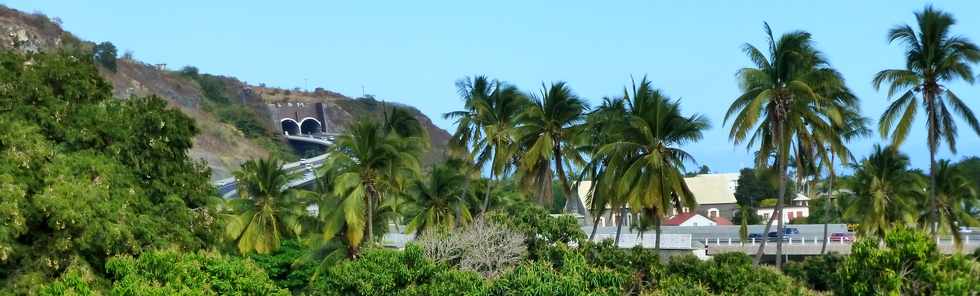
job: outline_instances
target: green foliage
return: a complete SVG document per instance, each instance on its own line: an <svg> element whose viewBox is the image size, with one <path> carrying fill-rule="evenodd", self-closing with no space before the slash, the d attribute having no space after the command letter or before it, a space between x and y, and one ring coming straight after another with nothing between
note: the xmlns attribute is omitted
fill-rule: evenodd
<svg viewBox="0 0 980 296"><path fill-rule="evenodd" d="M96 62L113 72L116 72L117 68L117 50L115 46L110 42L106 41L98 44L94 46L93 51L93 56Z"/></svg>
<svg viewBox="0 0 980 296"><path fill-rule="evenodd" d="M393 202L382 198L390 194L394 195L405 190L409 182L419 175L420 150L416 148L417 138L413 137L404 138L387 129L383 124L369 120L363 120L349 127L347 132L339 137L321 168L321 175L330 176L333 182L328 191L321 192L321 215L324 225L322 230L324 239L331 239L340 234L350 248L350 255L355 255L363 241L370 242L377 237L383 235L383 231L374 232L374 227L384 202Z"/></svg>
<svg viewBox="0 0 980 296"><path fill-rule="evenodd" d="M446 231L470 222L472 219L467 202L471 200L468 195L473 193L467 190L469 180L463 171L444 163L432 167L427 178L415 180L409 187L409 203L410 207L406 232Z"/></svg>
<svg viewBox="0 0 980 296"><path fill-rule="evenodd" d="M95 289L91 288L89 281L84 279L84 278L78 271L71 271L64 274L57 280L47 284L38 291L38 295L49 296L83 296L98 295Z"/></svg>
<svg viewBox="0 0 980 296"><path fill-rule="evenodd" d="M238 180L238 190L240 198L227 201L228 213L224 215L227 221L225 232L229 240L235 243L240 253L245 254L253 252L268 253L279 247L283 237L296 237L302 233L302 225L300 219L308 214L306 210L306 203L300 195L297 188L286 188L293 176L281 169L282 163L276 159L247 160L235 175Z"/></svg>
<svg viewBox="0 0 980 296"><path fill-rule="evenodd" d="M20 285L41 282L58 277L71 266L92 266L95 276L103 275L105 259L118 254L136 254L153 249L172 246L193 250L215 242L214 197L207 170L202 164L191 161L186 154L197 131L192 120L176 110L170 109L163 100L153 97L112 100L110 85L100 77L90 57L61 54L33 54L29 58L4 51L0 56L0 85L10 86L0 88L0 194L0 272L1 292L36 292L37 285Z"/></svg>
<svg viewBox="0 0 980 296"><path fill-rule="evenodd" d="M697 282L709 289L712 293L738 295L806 295L811 293L798 282L783 275L777 270L766 267L757 267L752 265L752 259L747 255L740 253L727 253L714 256L711 260L703 262L691 255L671 257L666 267L666 275L686 277L690 282Z"/></svg>
<svg viewBox="0 0 980 296"><path fill-rule="evenodd" d="M557 243L569 244L573 242L577 243L585 240L586 236L579 227L577 220L571 216L564 215L552 216L544 209L523 199L509 200L498 210L488 213L489 220L522 232L527 236L527 244L531 257L535 258L539 252L548 246Z"/></svg>
<svg viewBox="0 0 980 296"><path fill-rule="evenodd" d="M744 168L739 171L739 177L735 192L735 197L739 204L745 204L754 207L762 206L760 202L766 199L772 199L777 196L778 182L778 175L772 170L758 170L750 168ZM790 196L795 195L794 185L790 184L786 187Z"/></svg>
<svg viewBox="0 0 980 296"><path fill-rule="evenodd" d="M111 295L284 295L290 295L287 290L278 288L259 267L247 260L208 253L185 253L174 251L145 252L138 257L122 256L111 259L106 265L109 275L115 281L111 290Z"/></svg>
<svg viewBox="0 0 980 296"><path fill-rule="evenodd" d="M531 262L518 266L512 271L504 274L494 281L490 291L487 295L622 295L629 276L604 268L597 268L589 266L583 256L563 246L559 246L559 264L552 265L546 262Z"/></svg>
<svg viewBox="0 0 980 296"><path fill-rule="evenodd" d="M838 270L837 281L833 288L835 295L926 295L971 295L980 290L980 263L957 254L949 256L941 255L934 242L921 232L904 228L898 228L884 236L884 246L879 246L879 239L863 239L854 244L850 256L846 257Z"/></svg>
<svg viewBox="0 0 980 296"><path fill-rule="evenodd" d="M212 108L213 111L222 122L228 123L233 125L247 137L252 138L270 137L270 133L266 126L259 120L263 117L258 114L252 109L244 105L230 104L223 105L225 106Z"/></svg>
<svg viewBox="0 0 980 296"><path fill-rule="evenodd" d="M256 265L264 270L268 276L278 287L295 292L303 290L307 287L313 275L316 271L317 266L311 262L304 262L301 260L309 250L302 245L298 240L291 239L289 240L284 240L278 249L268 254L263 254L253 253L248 256Z"/></svg>
<svg viewBox="0 0 980 296"><path fill-rule="evenodd" d="M630 276L630 283L628 288L636 291L650 288L662 275L663 271L663 267L660 262L659 256L655 250L647 249L636 247L629 249L623 249L616 246L612 240L606 240L596 243L585 241L579 246L577 251L584 256L590 265L598 267L613 269L619 272Z"/></svg>
<svg viewBox="0 0 980 296"><path fill-rule="evenodd" d="M893 226L914 222L912 213L918 208L918 201L924 199L924 193L925 183L919 175L908 170L910 158L893 147L881 147L876 145L874 151L865 159L853 166L855 173L847 185L853 192L853 198L845 212L845 217L858 220L859 224L858 233L862 235L874 235L882 238Z"/></svg>
<svg viewBox="0 0 980 296"><path fill-rule="evenodd" d="M699 282L680 276L669 276L659 282L659 286L658 289L642 294L646 296L709 296L713 294Z"/></svg>
<svg viewBox="0 0 980 296"><path fill-rule="evenodd" d="M844 261L844 257L834 254L828 254L830 255L812 256L808 257L802 261L795 261L787 263L784 269L785 274L807 284L812 289L823 291L829 291L836 284L836 271L840 265Z"/></svg>
<svg viewBox="0 0 980 296"><path fill-rule="evenodd" d="M388 250L367 250L356 260L343 262L332 267L323 275L317 278L314 287L316 293L325 295L483 295L487 287L482 277L474 272L466 272L452 269L443 264L436 264L425 258L420 248L410 245L404 251Z"/></svg>

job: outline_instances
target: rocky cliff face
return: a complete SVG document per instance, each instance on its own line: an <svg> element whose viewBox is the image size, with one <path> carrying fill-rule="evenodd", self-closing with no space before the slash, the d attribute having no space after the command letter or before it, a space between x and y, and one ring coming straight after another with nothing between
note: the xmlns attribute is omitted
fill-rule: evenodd
<svg viewBox="0 0 980 296"><path fill-rule="evenodd" d="M309 92L251 85L232 77L208 75L211 89L206 91L199 80L178 71L169 70L164 67L147 64L131 58L124 57L117 60L116 72L101 68L101 73L114 87L114 93L120 100L133 96L156 95L166 99L175 107L196 120L201 132L196 138L190 153L192 157L206 161L211 168L215 179L229 176L244 160L268 156L284 149L285 142L278 134L279 127L269 119L267 104L279 102L322 102L326 106L328 125L336 132L342 131L345 126L362 117L379 118L382 111L379 102L372 99L353 99L332 91L321 89ZM38 52L54 50L67 50L87 53L91 52L94 43L81 40L60 28L59 21L37 13L29 14L0 5L0 49L27 52ZM430 162L443 158L449 133L433 125L430 119L416 109L408 107L429 131L432 150L426 156L426 161ZM227 119L216 113L214 105L230 105L242 111L265 130L262 136L248 135ZM221 101L214 101L214 96L223 97Z"/></svg>

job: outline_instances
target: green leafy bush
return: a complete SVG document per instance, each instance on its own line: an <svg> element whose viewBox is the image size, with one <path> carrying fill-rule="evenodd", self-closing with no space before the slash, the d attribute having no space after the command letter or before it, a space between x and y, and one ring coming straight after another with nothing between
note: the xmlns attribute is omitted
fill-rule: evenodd
<svg viewBox="0 0 980 296"><path fill-rule="evenodd" d="M296 240L285 240L277 250L268 254L262 254L254 253L249 256L255 263L265 271L271 280L275 282L277 286L295 292L305 289L309 283L317 268L313 262L303 262L299 260L309 252L301 243Z"/></svg>
<svg viewBox="0 0 980 296"><path fill-rule="evenodd" d="M549 249L551 262L542 261L530 262L517 266L513 271L505 273L493 282L489 295L623 295L629 279L628 274L609 269L590 266L583 256L563 244L559 244L554 248Z"/></svg>
<svg viewBox="0 0 980 296"><path fill-rule="evenodd" d="M117 72L117 48L110 42L106 41L98 44L94 46L93 51L94 60L103 66L113 72Z"/></svg>
<svg viewBox="0 0 980 296"><path fill-rule="evenodd" d="M325 295L438 295L450 291L454 295L481 295L486 288L483 278L479 274L451 269L447 265L435 263L425 257L420 247L410 245L403 251L380 249L364 251L360 257L352 261L345 261L328 269L328 271L317 278L314 287L315 293Z"/></svg>
<svg viewBox="0 0 980 296"><path fill-rule="evenodd" d="M183 253L175 251L146 252L137 258L126 256L115 257L107 263L107 270L114 282L110 294L119 296L126 295L280 295L284 296L289 295L288 291L277 287L260 268L250 261L216 254L200 253Z"/></svg>
<svg viewBox="0 0 980 296"><path fill-rule="evenodd" d="M816 256L807 257L804 261L800 262L792 261L787 263L784 269L784 273L789 276L797 279L806 284L813 289L823 291L828 291L834 286L836 278L836 271L845 258L835 254L828 255Z"/></svg>
<svg viewBox="0 0 980 296"><path fill-rule="evenodd" d="M555 216L549 215L546 210L525 200L513 200L504 204L499 210L489 213L489 220L522 232L527 236L527 244L530 257L534 259L549 246L559 243L569 244L582 242L587 238L574 217L565 215Z"/></svg>
<svg viewBox="0 0 980 296"><path fill-rule="evenodd" d="M976 291L980 291L980 263L958 254L949 256L941 255L935 243L922 232L904 228L899 228L886 234L883 247L879 245L879 241L875 239L864 239L857 242L852 248L851 254L844 259L837 276L837 284L833 285L834 295L868 295L872 294L905 295L975 295Z"/></svg>
<svg viewBox="0 0 980 296"><path fill-rule="evenodd" d="M752 265L752 260L748 255L741 253L726 253L714 256L711 260L702 261L692 255L671 257L666 267L666 276L681 276L692 282L696 282L708 288L712 293L738 295L808 295L812 293L801 284L793 279L784 275L778 271L769 267L757 267Z"/></svg>
<svg viewBox="0 0 980 296"><path fill-rule="evenodd" d="M214 189L210 184L207 168L186 156L197 130L192 120L157 97L143 97L120 100L112 100L111 87L99 74L91 57L65 54L34 54L28 57L2 51L0 60L0 98L0 195L0 293L36 293L39 284L58 278L74 265L91 266L94 276L103 276L107 258L121 254L137 254L158 248L171 247L195 250L215 242Z"/></svg>

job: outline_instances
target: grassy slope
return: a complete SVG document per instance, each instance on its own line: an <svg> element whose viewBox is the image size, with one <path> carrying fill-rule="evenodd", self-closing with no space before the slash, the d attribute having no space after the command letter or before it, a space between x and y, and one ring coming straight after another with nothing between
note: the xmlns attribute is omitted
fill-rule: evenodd
<svg viewBox="0 0 980 296"><path fill-rule="evenodd" d="M202 132L195 139L190 156L206 161L211 168L215 179L226 177L244 160L275 155L287 159L296 157L276 133L278 127L268 120L267 103L287 101L322 102L328 106L329 125L333 131L340 132L348 124L359 118L366 117L380 118L380 110L375 102L352 99L335 92L320 90L313 92L302 92L248 85L232 77L207 75L191 76L172 71L163 70L136 60L120 58L115 72L102 69L103 76L113 84L115 96L125 99L133 95L159 95L196 121ZM41 51L59 49L89 51L94 44L79 39L62 29L56 22L41 14L28 14L0 5L0 49L12 49L22 51ZM432 143L432 151L425 157L428 163L442 158L449 135L446 131L434 126L428 118L416 109L410 108L428 129ZM202 81L199 77L206 77L207 81ZM219 87L214 89L215 81Z"/></svg>

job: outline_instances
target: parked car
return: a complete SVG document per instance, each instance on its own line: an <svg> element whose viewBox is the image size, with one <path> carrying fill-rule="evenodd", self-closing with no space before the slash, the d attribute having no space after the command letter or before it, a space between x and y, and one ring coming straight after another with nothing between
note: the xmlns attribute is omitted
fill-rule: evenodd
<svg viewBox="0 0 980 296"><path fill-rule="evenodd" d="M973 233L974 231L970 227L962 226L958 229L959 233Z"/></svg>
<svg viewBox="0 0 980 296"><path fill-rule="evenodd" d="M787 227L783 229L784 236L783 234L783 240L785 241L790 239L794 239L800 236L800 232L798 228L795 228ZM770 241L774 241L778 239L778 233L777 231L773 231L768 233L768 237Z"/></svg>
<svg viewBox="0 0 980 296"><path fill-rule="evenodd" d="M832 233L830 237L830 241L841 242L853 242L855 238L853 234L852 233L844 232L835 232L837 233Z"/></svg>
<svg viewBox="0 0 980 296"><path fill-rule="evenodd" d="M750 233L748 236L748 240L752 240L759 241L763 239L764 239L762 233Z"/></svg>

